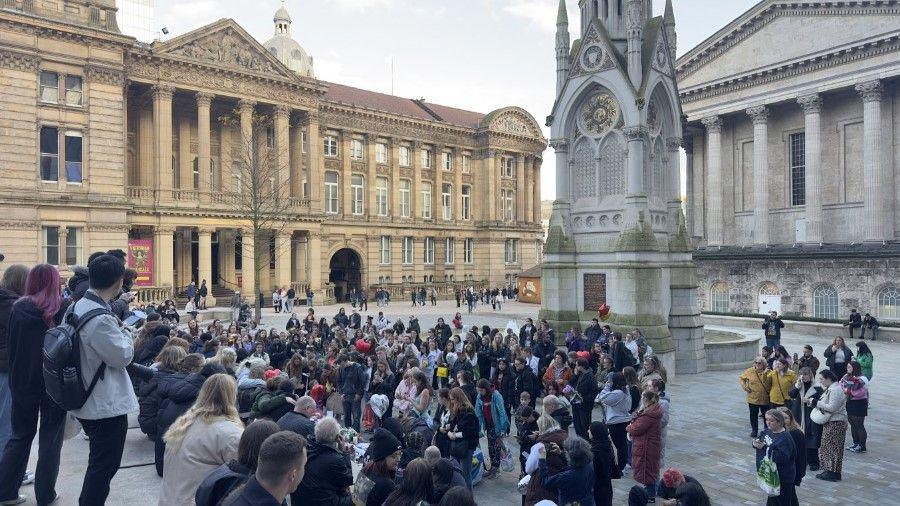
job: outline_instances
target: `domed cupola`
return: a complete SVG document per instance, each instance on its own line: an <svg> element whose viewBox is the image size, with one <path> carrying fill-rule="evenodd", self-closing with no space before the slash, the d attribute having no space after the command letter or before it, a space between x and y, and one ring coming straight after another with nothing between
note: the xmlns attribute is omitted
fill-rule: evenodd
<svg viewBox="0 0 900 506"><path fill-rule="evenodd" d="M291 70L304 77L314 77L313 59L291 36L291 26L292 20L282 0L282 5L275 14L273 19L275 30L274 36L264 44L267 49Z"/></svg>

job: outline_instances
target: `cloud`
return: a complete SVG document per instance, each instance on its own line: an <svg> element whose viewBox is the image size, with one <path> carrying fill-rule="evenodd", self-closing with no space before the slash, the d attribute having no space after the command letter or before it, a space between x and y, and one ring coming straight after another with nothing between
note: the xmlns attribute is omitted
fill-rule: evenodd
<svg viewBox="0 0 900 506"><path fill-rule="evenodd" d="M556 16L558 5L557 0L507 0L507 3L501 8L504 12L529 21L533 23L543 31L550 33L554 33L556 26Z"/></svg>
<svg viewBox="0 0 900 506"><path fill-rule="evenodd" d="M342 10L363 13L367 10L382 8L392 8L395 4L395 0L332 0L330 1Z"/></svg>

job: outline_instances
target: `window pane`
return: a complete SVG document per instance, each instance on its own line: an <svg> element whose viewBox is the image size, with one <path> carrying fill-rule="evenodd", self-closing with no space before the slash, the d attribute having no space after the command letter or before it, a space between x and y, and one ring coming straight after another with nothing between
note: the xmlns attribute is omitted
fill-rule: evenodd
<svg viewBox="0 0 900 506"><path fill-rule="evenodd" d="M44 246L46 263L53 265L59 265L59 231L58 227L44 227Z"/></svg>
<svg viewBox="0 0 900 506"><path fill-rule="evenodd" d="M42 153L47 153L58 154L58 132L57 128L49 127L42 127L40 136L41 150Z"/></svg>
<svg viewBox="0 0 900 506"><path fill-rule="evenodd" d="M791 205L797 206L801 205L805 205L805 133L798 133L790 135L790 156L791 190Z"/></svg>
<svg viewBox="0 0 900 506"><path fill-rule="evenodd" d="M40 80L41 86L41 100L45 102L50 102L54 103L58 102L59 95L58 84L58 74L51 72L41 72Z"/></svg>
<svg viewBox="0 0 900 506"><path fill-rule="evenodd" d="M66 265L79 265L79 249L78 245L79 233L79 229L69 227L66 239Z"/></svg>
<svg viewBox="0 0 900 506"><path fill-rule="evenodd" d="M78 183L82 182L82 137L78 135L73 135L67 134L65 137L65 147L66 177L68 182Z"/></svg>
<svg viewBox="0 0 900 506"><path fill-rule="evenodd" d="M40 175L42 180L47 181L58 181L58 129L51 127L42 127L40 134L40 147L41 151L40 166Z"/></svg>
<svg viewBox="0 0 900 506"><path fill-rule="evenodd" d="M70 105L74 105L78 106L82 105L82 78L79 76L66 76L66 103Z"/></svg>

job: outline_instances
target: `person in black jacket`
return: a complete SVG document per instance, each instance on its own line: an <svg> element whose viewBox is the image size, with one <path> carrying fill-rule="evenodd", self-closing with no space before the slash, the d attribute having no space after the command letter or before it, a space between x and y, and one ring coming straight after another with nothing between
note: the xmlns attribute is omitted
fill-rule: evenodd
<svg viewBox="0 0 900 506"><path fill-rule="evenodd" d="M385 428L378 428L374 433L367 452L370 459L361 471L362 477L358 479L354 491L354 498L358 497L367 506L381 506L395 488L394 480L398 463L402 453L401 441Z"/></svg>
<svg viewBox="0 0 900 506"><path fill-rule="evenodd" d="M339 356L336 363L340 368L337 378L337 388L339 393L343 395L344 426L351 427L360 433L361 411L361 403L367 380L365 369L359 362L359 355L355 352L351 352L348 361L348 356L343 354Z"/></svg>
<svg viewBox="0 0 900 506"><path fill-rule="evenodd" d="M339 434L340 424L332 417L326 417L318 422L315 427L315 438L309 442L307 463L303 480L291 496L291 504L316 504L340 506L352 504L348 489L354 482L351 457L353 449L342 440Z"/></svg>
<svg viewBox="0 0 900 506"><path fill-rule="evenodd" d="M591 416L594 405L594 400L597 395L597 383L586 359L580 358L576 362L575 374L570 380L570 386L571 384L581 398L581 401L577 403L573 402L572 409L576 434L584 439L588 439L588 431L591 420Z"/></svg>
<svg viewBox="0 0 900 506"><path fill-rule="evenodd" d="M472 486L471 478L472 464L473 451L478 447L479 439L480 424L473 407L464 391L458 387L450 390L450 420L448 429L441 428L450 440L450 457L457 459L460 465L467 487L471 492Z"/></svg>
<svg viewBox="0 0 900 506"><path fill-rule="evenodd" d="M774 348L780 345L781 329L785 326L782 320L778 316L777 311L771 311L769 315L764 320L761 327L764 331L764 336L766 340L766 345L770 347Z"/></svg>
<svg viewBox="0 0 900 506"><path fill-rule="evenodd" d="M284 414L277 422L281 430L289 430L297 433L309 440L314 436L315 423L310 419L316 412L316 404L314 399L309 396L303 396L296 400L291 399L287 402L293 403L294 409L289 412Z"/></svg>
<svg viewBox="0 0 900 506"><path fill-rule="evenodd" d="M228 496L223 504L227 506L281 506L289 493L295 490L304 477L304 471L307 459L307 442L303 437L288 431L281 431L270 436L265 440L260 448L256 473L241 487Z"/></svg>
<svg viewBox="0 0 900 506"><path fill-rule="evenodd" d="M20 263L8 266L0 283L0 453L11 436L11 395L9 385L9 370L7 326L13 305L25 292L25 283L30 269Z"/></svg>
<svg viewBox="0 0 900 506"><path fill-rule="evenodd" d="M44 336L48 329L57 326L62 320L66 307L59 291L60 282L58 271L54 265L42 264L32 268L27 277L24 296L13 304L7 326L9 373L9 384L12 402L11 419L12 434L0 459L0 502L25 500L17 493L25 474L33 439L38 431L38 420L40 416L40 431L35 482L35 499L38 504L48 504L56 499L55 487L58 473L65 421L65 414L45 392L42 368Z"/></svg>
<svg viewBox="0 0 900 506"><path fill-rule="evenodd" d="M513 401L518 408L519 398L523 391L529 392L531 399L530 407L535 408L535 403L540 391L540 382L533 372L531 368L526 364L525 359L518 356L515 360L515 365L516 375L513 388Z"/></svg>
<svg viewBox="0 0 900 506"><path fill-rule="evenodd" d="M612 506L613 489L611 480L621 478L621 473L616 463L616 459L606 424L601 421L591 422L590 431L590 439L593 459L594 479L594 500L595 506Z"/></svg>
<svg viewBox="0 0 900 506"><path fill-rule="evenodd" d="M850 339L854 339L854 329L859 329L857 337L862 337L864 330L862 327L862 318L859 312L854 308L850 308L850 314L847 321L843 325L848 328L849 335Z"/></svg>
<svg viewBox="0 0 900 506"><path fill-rule="evenodd" d="M165 348L159 353L160 364L157 370L134 362L129 368L133 375L141 379L140 387L137 391L140 409L138 416L138 420L141 431L154 441L158 438L158 419L160 399L159 395L160 385L172 381L176 378L180 378L177 373L180 362L188 355L181 346L170 346Z"/></svg>
<svg viewBox="0 0 900 506"><path fill-rule="evenodd" d="M243 431L238 446L237 458L220 466L209 474L201 483L195 495L195 502L197 506L218 506L231 492L247 482L251 475L256 472L260 448L265 439L279 431L278 425L268 420L259 420L250 425Z"/></svg>

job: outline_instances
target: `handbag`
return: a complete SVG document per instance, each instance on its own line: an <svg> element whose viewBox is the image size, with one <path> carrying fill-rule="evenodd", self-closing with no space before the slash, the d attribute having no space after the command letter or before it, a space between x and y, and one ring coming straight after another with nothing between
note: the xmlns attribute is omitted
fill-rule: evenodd
<svg viewBox="0 0 900 506"><path fill-rule="evenodd" d="M511 472L515 469L515 465L512 452L508 448L505 443L501 443L502 445L501 450L500 469L505 472Z"/></svg>
<svg viewBox="0 0 900 506"><path fill-rule="evenodd" d="M823 425L829 422L832 415L831 413L825 413L818 405L810 411L810 419L815 423L819 425ZM826 389L823 395L825 397L820 399L819 404L827 403L831 393L831 389Z"/></svg>
<svg viewBox="0 0 900 506"><path fill-rule="evenodd" d="M776 465L771 458L771 448L761 461L757 470L757 485L771 497L780 495L780 479Z"/></svg>

